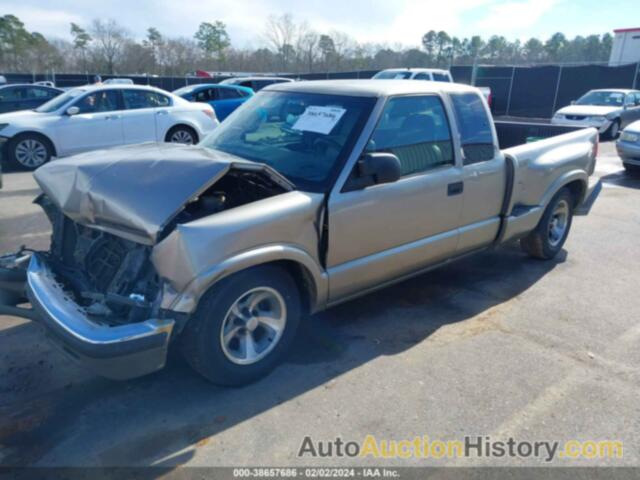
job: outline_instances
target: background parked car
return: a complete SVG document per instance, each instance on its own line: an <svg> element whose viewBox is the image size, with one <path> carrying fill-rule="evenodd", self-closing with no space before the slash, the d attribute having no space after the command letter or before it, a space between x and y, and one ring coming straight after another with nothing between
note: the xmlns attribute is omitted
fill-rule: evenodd
<svg viewBox="0 0 640 480"><path fill-rule="evenodd" d="M53 99L34 110L0 115L0 145L3 150L2 157L20 167L32 170L49 161L53 156L61 157L91 150L127 144L133 144L152 141L194 144L216 127L218 123L211 105L200 103L191 103L177 96L153 87L128 85L98 85L75 88Z"/></svg>
<svg viewBox="0 0 640 480"><path fill-rule="evenodd" d="M440 69L412 68L396 68L383 70L374 75L372 78L378 80L414 80L437 81L453 83L452 77L449 71Z"/></svg>
<svg viewBox="0 0 640 480"><path fill-rule="evenodd" d="M552 119L552 124L575 126L594 127L602 134L612 139L616 139L621 129L633 122L640 119L640 91L625 89L602 89L598 90L591 90L569 106L562 108L555 113Z"/></svg>
<svg viewBox="0 0 640 480"><path fill-rule="evenodd" d="M133 85L134 83L132 79L126 78L112 78L104 81L103 83L107 85L113 85L117 84L122 85Z"/></svg>
<svg viewBox="0 0 640 480"><path fill-rule="evenodd" d="M616 144L617 151L622 160L624 168L630 173L636 174L640 173L640 121L636 121L625 128Z"/></svg>
<svg viewBox="0 0 640 480"><path fill-rule="evenodd" d="M186 100L194 102L202 102L207 103L213 107L218 119L222 121L239 106L255 94L251 88L234 85L204 84L199 85L193 85L184 87L173 92L174 94L179 96Z"/></svg>
<svg viewBox="0 0 640 480"><path fill-rule="evenodd" d="M237 85L250 88L255 92L257 92L268 85L289 82L293 82L294 80L290 78L278 77L238 77L223 80L219 84L226 85Z"/></svg>
<svg viewBox="0 0 640 480"><path fill-rule="evenodd" d="M12 85L0 86L0 113L13 112L13 111L34 109L63 93L60 89L43 86L27 84L21 85Z"/></svg>

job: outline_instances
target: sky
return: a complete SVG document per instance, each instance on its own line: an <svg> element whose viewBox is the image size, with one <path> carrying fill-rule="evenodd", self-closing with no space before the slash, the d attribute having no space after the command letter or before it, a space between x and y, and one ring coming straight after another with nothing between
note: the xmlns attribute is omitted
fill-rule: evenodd
<svg viewBox="0 0 640 480"><path fill-rule="evenodd" d="M142 38L147 28L153 26L169 37L181 36L192 37L201 22L219 20L226 22L233 45L239 47L256 47L261 45L266 21L269 16L291 13L296 21L306 20L311 27L320 32L340 30L359 41L393 45L418 46L423 34L429 30L443 30L460 37L502 35L510 39L526 39L533 36L545 39L558 30L570 36L610 32L617 28L640 27L640 18L637 14L637 0L371 0L104 0L0 0L0 15L13 14L19 17L30 31L37 31L48 37L69 38L69 22L87 25L95 18L113 18L128 29L136 38Z"/></svg>

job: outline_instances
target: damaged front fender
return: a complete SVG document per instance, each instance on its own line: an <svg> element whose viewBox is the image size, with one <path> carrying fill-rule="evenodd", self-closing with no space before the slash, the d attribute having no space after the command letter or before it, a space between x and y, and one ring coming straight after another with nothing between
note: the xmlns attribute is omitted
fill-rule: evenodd
<svg viewBox="0 0 640 480"><path fill-rule="evenodd" d="M319 246L320 230L318 222L324 203L324 195L297 191L292 191L203 218L189 223L177 225L170 235L153 248L151 259L158 274L169 283L163 294L162 308L183 313L190 313L194 311L200 298L211 285L234 272L269 262L290 261L302 267L312 280L314 304L312 310L326 302L328 280L319 258Z"/></svg>

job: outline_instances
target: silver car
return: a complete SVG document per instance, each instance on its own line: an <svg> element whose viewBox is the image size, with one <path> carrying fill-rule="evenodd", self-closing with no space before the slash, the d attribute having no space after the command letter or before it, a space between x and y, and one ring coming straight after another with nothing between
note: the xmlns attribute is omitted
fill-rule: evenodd
<svg viewBox="0 0 640 480"><path fill-rule="evenodd" d="M640 173L640 121L636 121L625 128L616 144L617 151L623 163L624 168L630 173Z"/></svg>
<svg viewBox="0 0 640 480"><path fill-rule="evenodd" d="M611 139L617 138L621 130L629 124L640 119L640 91L625 89L603 89L601 90L591 90L570 105L557 111L552 118L552 124L579 127L593 127L598 129L599 133Z"/></svg>
<svg viewBox="0 0 640 480"><path fill-rule="evenodd" d="M197 147L166 144L149 144L94 152L52 162L34 173L43 193L37 200L53 224L51 248L45 252L8 254L0 262L0 313L25 316L43 324L53 340L93 371L111 378L131 378L163 368L170 343L178 343L192 367L214 383L237 386L257 379L273 369L295 340L296 330L308 315L478 251L520 238L524 251L535 258L551 259L563 248L574 214L587 214L600 188L593 176L597 147L597 131L587 129L501 150L486 101L478 89L461 85L430 82L372 80L303 82L272 85L239 108ZM32 309L17 307L28 299Z"/></svg>

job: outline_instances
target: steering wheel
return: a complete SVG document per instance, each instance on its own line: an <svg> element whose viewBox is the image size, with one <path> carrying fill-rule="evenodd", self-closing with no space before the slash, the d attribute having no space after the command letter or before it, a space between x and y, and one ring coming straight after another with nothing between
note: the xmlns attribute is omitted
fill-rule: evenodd
<svg viewBox="0 0 640 480"><path fill-rule="evenodd" d="M333 139L323 137L319 137L314 140L312 144L314 149L321 152L321 144L325 144L326 146L322 151L326 151L326 147L330 147L332 146L339 151L342 149L342 145L337 141Z"/></svg>

